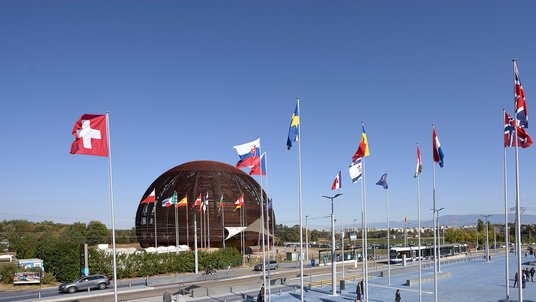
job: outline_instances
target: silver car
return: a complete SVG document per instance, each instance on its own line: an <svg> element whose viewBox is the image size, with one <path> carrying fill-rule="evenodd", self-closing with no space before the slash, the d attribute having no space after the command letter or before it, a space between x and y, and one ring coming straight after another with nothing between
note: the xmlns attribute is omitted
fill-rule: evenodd
<svg viewBox="0 0 536 302"><path fill-rule="evenodd" d="M278 269L278 262L275 260L267 260L265 266L267 270ZM254 266L254 270L257 271L262 271L262 267L263 267L262 263Z"/></svg>
<svg viewBox="0 0 536 302"><path fill-rule="evenodd" d="M109 278L103 275L88 275L90 276L85 276L74 281L64 283L59 286L58 291L64 293L74 293L79 290L87 290L88 288L93 289L103 289L107 288L110 284Z"/></svg>

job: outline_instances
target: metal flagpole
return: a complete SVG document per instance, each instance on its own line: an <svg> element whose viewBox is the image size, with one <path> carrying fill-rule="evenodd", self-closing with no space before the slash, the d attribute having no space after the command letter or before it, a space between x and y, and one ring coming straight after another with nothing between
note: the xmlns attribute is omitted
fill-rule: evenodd
<svg viewBox="0 0 536 302"><path fill-rule="evenodd" d="M186 212L186 226L187 242L188 247L190 242L189 239L190 239L189 234L189 218L188 209L189 205L187 201L186 209L185 214Z"/></svg>
<svg viewBox="0 0 536 302"><path fill-rule="evenodd" d="M153 204L154 216L154 220L155 236L155 248L157 248L157 221L156 216L157 206L157 202L156 198L154 203Z"/></svg>
<svg viewBox="0 0 536 302"><path fill-rule="evenodd" d="M303 276L304 272L303 263L303 239L302 204L302 199L301 176L301 143L302 139L301 134L301 120L298 128L298 159L299 181L299 223L300 231L299 229L300 243L300 298L301 302L305 301L304 300L304 280ZM297 107L298 115L301 119L300 108L300 99L301 98L297 97Z"/></svg>
<svg viewBox="0 0 536 302"><path fill-rule="evenodd" d="M344 229L343 217L344 211L344 194L342 186L341 187L341 194L342 192L341 201L341 216L340 220L341 226L341 234L340 232L341 238L342 258L342 280L345 280L345 273L344 269L345 259L345 255L344 236L345 238ZM342 288L340 291L341 291L342 294Z"/></svg>
<svg viewBox="0 0 536 302"><path fill-rule="evenodd" d="M387 251L388 273L388 285L391 285L391 275L389 251L390 251L390 225L389 208L388 187L386 190L386 199L387 219ZM411 252L410 255L411 257Z"/></svg>
<svg viewBox="0 0 536 302"><path fill-rule="evenodd" d="M221 202L220 207L222 219L222 245L224 249L225 247L225 230L224 217L225 209L223 205L223 202ZM222 201L223 199L223 194L222 192L221 199Z"/></svg>
<svg viewBox="0 0 536 302"><path fill-rule="evenodd" d="M111 203L111 211L112 233L112 239L113 261L113 273L114 295L114 302L118 302L117 283L117 269L116 250L115 227L114 202L112 176L112 161L111 138L111 134L109 124L109 114L110 113L106 112L106 124L108 145L109 159L109 191Z"/></svg>
<svg viewBox="0 0 536 302"><path fill-rule="evenodd" d="M332 276L332 295L335 296L337 295L336 288L336 253L335 238L334 217L333 202L333 198L329 198L331 199L331 222L332 250L332 257L331 261L332 267L331 266Z"/></svg>
<svg viewBox="0 0 536 302"><path fill-rule="evenodd" d="M504 179L504 191L505 225L505 281L506 297L505 302L509 302L510 293L509 288L509 241L508 215L508 203L507 198L508 200L507 177L507 168L506 147L503 143L504 155L504 164L503 168L504 172L503 181ZM503 121L505 121L506 112L503 108Z"/></svg>
<svg viewBox="0 0 536 302"><path fill-rule="evenodd" d="M208 193L207 196L207 201L206 199L207 207L207 233L208 247L206 247L210 250L211 245L210 240L210 208L209 204L210 205L208 197Z"/></svg>
<svg viewBox="0 0 536 302"><path fill-rule="evenodd" d="M521 247L521 232L520 227L521 223L520 216L520 201L519 197L520 193L519 182L519 177L518 154L518 137L517 126L518 122L517 117L517 111L514 107L514 118L516 127L515 127L515 162L516 184L516 223L515 228L516 239L517 265L518 279L520 283L522 280L522 270ZM521 287L519 282L518 285L518 301L523 301L522 285ZM513 62L514 66L514 83L515 81L515 73L516 61L514 58ZM514 101L516 93L514 84Z"/></svg>
<svg viewBox="0 0 536 302"><path fill-rule="evenodd" d="M422 258L421 237L421 216L420 195L420 175L417 175L417 195L418 217L418 241L419 273L419 302L422 302Z"/></svg>
<svg viewBox="0 0 536 302"><path fill-rule="evenodd" d="M269 224L270 220L269 209L269 202L270 200L268 194L267 197L268 199L265 204L266 204L265 208L266 210L266 226L268 230L267 242L268 250L268 260L271 260L270 236L270 229ZM269 192L268 187L268 168L267 151L264 152L265 165L266 181L265 179L266 185L266 191ZM271 292L271 270L268 270L268 284L265 284L268 292L268 301L271 301L271 296L270 298ZM263 224L263 228L265 227Z"/></svg>
<svg viewBox="0 0 536 302"><path fill-rule="evenodd" d="M179 242L179 236L178 213L178 209L176 204L174 205L175 209L175 228L176 236L175 235L176 242L176 246L178 250Z"/></svg>
<svg viewBox="0 0 536 302"><path fill-rule="evenodd" d="M433 160L433 222L434 244L434 275L433 279L434 283L434 301L436 302L438 301L437 292L437 260L438 256L437 252L436 229L436 208L435 187L435 163Z"/></svg>
<svg viewBox="0 0 536 302"><path fill-rule="evenodd" d="M365 262L364 269L365 267L364 276L364 290L365 302L369 302L368 287L368 241L367 236L368 238L368 233L366 213L366 194L365 171L365 159L363 156L362 161L362 174L363 196L363 210L364 232L364 264Z"/></svg>
<svg viewBox="0 0 536 302"><path fill-rule="evenodd" d="M262 167L262 159L263 155L260 148L259 147L259 152L261 152L261 156L259 161L260 175L260 202L259 207L260 205L261 222L261 226L262 250L263 266L262 264L263 274L263 286L267 286L266 283L266 257L265 246L264 217L264 212L263 205L264 207L263 201L264 203L263 192L263 187L262 183L263 181L262 172L263 174ZM264 289L263 296L264 301L266 301L267 293L266 289L265 291Z"/></svg>
<svg viewBox="0 0 536 302"><path fill-rule="evenodd" d="M194 210L194 252L195 268L195 272L197 275L198 271L198 251L197 232L197 214Z"/></svg>

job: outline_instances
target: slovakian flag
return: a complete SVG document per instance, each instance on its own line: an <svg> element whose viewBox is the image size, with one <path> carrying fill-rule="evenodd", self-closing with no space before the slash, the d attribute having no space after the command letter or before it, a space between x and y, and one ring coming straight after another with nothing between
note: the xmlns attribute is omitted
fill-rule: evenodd
<svg viewBox="0 0 536 302"><path fill-rule="evenodd" d="M515 146L515 141L516 133L515 129L517 128L518 146L522 148L527 148L529 147L534 143L524 128L517 126L515 126L515 122L509 115L505 110L504 112L504 147L511 147Z"/></svg>
<svg viewBox="0 0 536 302"><path fill-rule="evenodd" d="M358 148L354 155L353 154L352 161L358 160L356 159L366 157L370 154L367 137L365 130L363 122L362 124L362 134L360 143Z"/></svg>
<svg viewBox="0 0 536 302"><path fill-rule="evenodd" d="M105 114L96 115L94 114L83 114L78 120L73 127L72 134L75 138L70 150L70 154L78 154L108 157L107 127L106 116Z"/></svg>
<svg viewBox="0 0 536 302"><path fill-rule="evenodd" d="M243 205L244 207L244 196L243 194L235 201L234 206L235 204L235 210L238 209L240 209Z"/></svg>
<svg viewBox="0 0 536 302"><path fill-rule="evenodd" d="M266 152L265 152L261 155L260 160L256 161L254 166L252 167L250 173L249 171L249 175L266 175L266 162L265 158Z"/></svg>
<svg viewBox="0 0 536 302"><path fill-rule="evenodd" d="M417 163L416 170L414 176L414 178L417 178L420 174L422 171L422 166L420 150L418 144L417 145Z"/></svg>
<svg viewBox="0 0 536 302"><path fill-rule="evenodd" d="M184 196L176 205L177 208L182 207L187 207L188 202L187 201L187 196Z"/></svg>
<svg viewBox="0 0 536 302"><path fill-rule="evenodd" d="M156 196L155 191L155 189L153 189L151 193L144 199L140 202L140 204L153 203L154 203L156 199L155 194Z"/></svg>
<svg viewBox="0 0 536 302"><path fill-rule="evenodd" d="M260 137L255 140L244 144L235 146L233 147L237 152L240 158L236 165L237 168L252 167L256 164L260 157Z"/></svg>
<svg viewBox="0 0 536 302"><path fill-rule="evenodd" d="M202 201L201 193L200 193L196 200L195 200L193 205L192 208L193 209L197 206L199 206L200 208L201 204L201 199Z"/></svg>
<svg viewBox="0 0 536 302"><path fill-rule="evenodd" d="M299 128L300 124L299 109L298 104L296 104L295 110L291 118L288 135L287 142L287 149L290 150L293 142L298 142L299 140Z"/></svg>
<svg viewBox="0 0 536 302"><path fill-rule="evenodd" d="M172 196L162 201L162 207L166 207L166 208L177 204L177 194L175 191Z"/></svg>
<svg viewBox="0 0 536 302"><path fill-rule="evenodd" d="M518 71L517 62L516 60L513 61L514 73L515 99L515 113L517 121L517 126L524 128L528 128L528 113L524 90L521 84Z"/></svg>
<svg viewBox="0 0 536 302"><path fill-rule="evenodd" d="M438 163L440 167L443 167L444 165L444 155L438 138L435 129L434 125L433 127L433 161Z"/></svg>
<svg viewBox="0 0 536 302"><path fill-rule="evenodd" d="M353 183L356 183L362 176L362 163L361 159L357 159L356 161L352 162L352 163L349 167L349 173Z"/></svg>
<svg viewBox="0 0 536 302"><path fill-rule="evenodd" d="M332 184L331 189L334 190L338 189L342 187L341 182L341 171L339 171L334 180Z"/></svg>
<svg viewBox="0 0 536 302"><path fill-rule="evenodd" d="M378 185L382 186L384 189L388 189L387 178L387 173L384 173L381 177L379 181L375 184Z"/></svg>

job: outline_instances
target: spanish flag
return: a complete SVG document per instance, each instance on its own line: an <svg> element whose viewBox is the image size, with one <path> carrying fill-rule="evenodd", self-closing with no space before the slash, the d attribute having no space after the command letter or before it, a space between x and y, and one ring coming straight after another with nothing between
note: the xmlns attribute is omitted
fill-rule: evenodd
<svg viewBox="0 0 536 302"><path fill-rule="evenodd" d="M187 205L187 196L184 196L176 205L177 209L179 207L186 207Z"/></svg>
<svg viewBox="0 0 536 302"><path fill-rule="evenodd" d="M370 155L366 132L365 131L364 125L362 122L362 133L361 142L360 140L359 146L352 158L352 162L360 158L366 157Z"/></svg>

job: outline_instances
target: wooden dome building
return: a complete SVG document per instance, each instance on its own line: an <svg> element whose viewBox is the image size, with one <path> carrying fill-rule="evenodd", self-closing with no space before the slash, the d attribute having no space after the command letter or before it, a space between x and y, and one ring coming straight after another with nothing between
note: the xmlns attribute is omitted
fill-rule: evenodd
<svg viewBox="0 0 536 302"><path fill-rule="evenodd" d="M212 161L192 161L175 167L167 171L157 178L147 189L141 200L137 210L135 223L137 239L142 247L179 245L186 245L194 249L194 236L197 235L197 244L198 248L234 246L243 251L242 247L257 245L260 239L259 233L262 229L260 221L261 213L261 189L258 183L249 175L233 166L224 163ZM176 191L176 203L187 197L187 205L178 207L174 205L167 207L163 206L163 202L174 195ZM208 202L205 210L201 207L193 205L200 195L202 203L208 195ZM151 193L155 189L156 202L143 202ZM244 206L239 209L235 209L235 202L243 195ZM265 214L268 197L263 190L262 202ZM270 208L269 213L269 225L275 224L273 212ZM223 198L222 207L220 205L220 198Z"/></svg>

